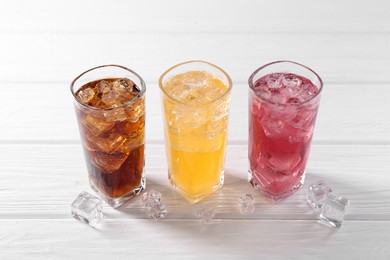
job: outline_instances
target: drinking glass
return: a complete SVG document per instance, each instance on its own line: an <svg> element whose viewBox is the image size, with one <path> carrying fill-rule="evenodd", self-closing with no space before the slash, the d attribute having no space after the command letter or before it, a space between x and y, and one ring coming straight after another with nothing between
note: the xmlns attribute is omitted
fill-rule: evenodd
<svg viewBox="0 0 390 260"><path fill-rule="evenodd" d="M224 166L227 135L229 110L232 82L227 73L213 64L203 61L188 61L174 66L163 73L159 80L164 118L165 140L169 180L172 186L190 202L195 203L214 192L224 185Z"/></svg>

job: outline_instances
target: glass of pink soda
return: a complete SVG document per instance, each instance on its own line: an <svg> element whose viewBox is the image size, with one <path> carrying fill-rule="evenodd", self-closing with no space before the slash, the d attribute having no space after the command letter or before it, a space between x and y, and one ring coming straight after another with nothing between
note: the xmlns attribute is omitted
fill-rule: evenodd
<svg viewBox="0 0 390 260"><path fill-rule="evenodd" d="M248 179L252 186L260 191L268 197L276 201L286 198L300 188L304 181L307 162L317 114L320 101L320 95L323 84L321 78L311 69L301 64L290 61L277 61L264 65L253 72L249 79L249 132L248 153L250 166Z"/></svg>

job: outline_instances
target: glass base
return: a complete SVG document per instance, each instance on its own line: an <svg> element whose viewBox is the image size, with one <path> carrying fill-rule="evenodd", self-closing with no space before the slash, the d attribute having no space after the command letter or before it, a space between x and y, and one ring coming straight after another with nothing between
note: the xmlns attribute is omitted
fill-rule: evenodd
<svg viewBox="0 0 390 260"><path fill-rule="evenodd" d="M146 180L145 176L142 176L142 177L140 185L128 193L120 197L114 198L109 197L107 196L103 193L98 190L90 180L90 185L91 189L95 191L98 195L100 197L110 206L113 208L116 208L120 206L135 196L141 193L145 188L146 184Z"/></svg>
<svg viewBox="0 0 390 260"><path fill-rule="evenodd" d="M305 172L300 176L295 185L284 191L280 193L275 193L271 192L260 183L258 182L250 169L248 171L248 181L255 189L260 191L261 193L275 202L278 202L283 200L291 195L301 188L304 182L305 174Z"/></svg>
<svg viewBox="0 0 390 260"><path fill-rule="evenodd" d="M218 184L211 187L209 192L206 193L193 195L194 194L188 194L187 192L180 188L180 186L175 183L170 174L168 174L169 178L169 181L173 188L180 194L189 202L192 204L194 204L200 201L209 196L222 187L224 183L224 172L222 172L221 175L220 179Z"/></svg>

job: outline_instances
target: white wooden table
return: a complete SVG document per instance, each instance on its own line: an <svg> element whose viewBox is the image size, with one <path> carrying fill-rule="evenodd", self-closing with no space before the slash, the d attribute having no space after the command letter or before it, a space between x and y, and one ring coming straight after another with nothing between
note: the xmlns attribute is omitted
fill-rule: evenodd
<svg viewBox="0 0 390 260"><path fill-rule="evenodd" d="M188 1L175 0L163 1L73 1L2 1L0 12L0 259L198 259L206 257L216 259L390 259L390 44L390 6L388 1L311 1L307 0L289 1L210 1L206 0ZM70 216L70 203L81 190L90 191L69 86L71 79L91 67L111 63L121 64L137 71L147 82L147 139L146 162L147 188L161 191L169 211L168 218L157 222L148 219L137 198L118 210L104 206L105 218L96 230L76 221ZM300 62L316 70L325 82L305 184L300 191L279 204L272 204L250 187L247 180L247 78L259 66L281 58ZM212 197L194 206L187 203L171 189L168 183L162 131L162 119L157 81L162 72L172 65L191 59L203 59L219 65L229 73L234 81L227 154L225 186ZM317 223L316 216L304 201L307 185L321 179L352 201L341 230L330 229ZM253 215L241 215L237 208L238 197L246 191L255 195L256 209ZM205 225L193 215L197 207L213 207L218 212L213 223Z"/></svg>

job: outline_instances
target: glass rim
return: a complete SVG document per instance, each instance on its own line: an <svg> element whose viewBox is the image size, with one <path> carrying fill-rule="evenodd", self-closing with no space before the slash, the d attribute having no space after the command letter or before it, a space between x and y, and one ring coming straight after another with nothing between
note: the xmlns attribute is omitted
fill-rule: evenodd
<svg viewBox="0 0 390 260"><path fill-rule="evenodd" d="M255 96L261 99L261 100L270 104L281 106L299 106L307 103L319 96L322 91L323 87L323 82L320 76L312 69L300 63L288 60L278 60L280 61L276 61L268 63L260 67L253 72L250 76L248 80L249 88ZM284 104L276 103L264 98L260 95L256 94L256 93L253 88L254 84L253 79L257 73L265 68L275 64L279 64L280 63L290 63L301 67L313 73L320 83L318 87L318 91L315 95L308 99L304 101L297 103L289 103ZM318 85L313 83L313 84L317 86Z"/></svg>
<svg viewBox="0 0 390 260"><path fill-rule="evenodd" d="M182 62L173 66L168 69L160 76L159 81L159 86L160 90L164 93L164 95L168 97L175 102L179 103L180 104L192 107L196 107L208 105L213 103L223 98L228 95L231 91L232 87L232 81L229 75L222 69L216 65L212 63L206 61L200 60L192 60L188 61ZM217 69L218 70L225 76L228 82L228 88L222 95L215 99L201 104L188 104L184 102L177 100L167 93L163 87L163 78L170 72L176 68L189 63L201 63L206 64Z"/></svg>
<svg viewBox="0 0 390 260"><path fill-rule="evenodd" d="M73 96L76 102L86 108L101 111L109 111L125 107L132 104L133 103L140 98L143 97L146 91L146 85L144 81L141 76L134 71L126 67L120 65L112 64L108 64L106 65L102 65L94 67L85 71L78 76L71 82L70 89ZM77 80L79 80L81 77L90 72L101 68L105 68L106 67L115 67L128 71L139 79L141 83L141 86L136 85L140 88L140 92L130 100L119 106L115 107L104 108L100 108L94 107L84 103L80 100L78 98L74 90L74 86Z"/></svg>

